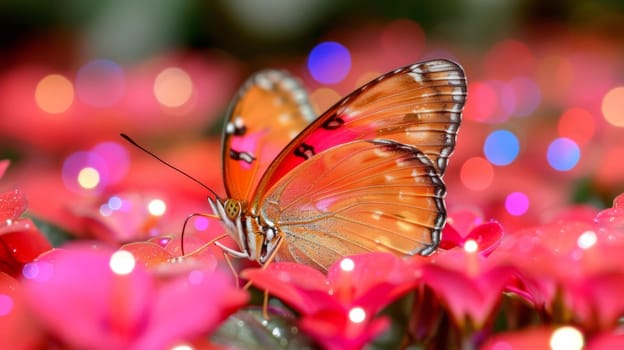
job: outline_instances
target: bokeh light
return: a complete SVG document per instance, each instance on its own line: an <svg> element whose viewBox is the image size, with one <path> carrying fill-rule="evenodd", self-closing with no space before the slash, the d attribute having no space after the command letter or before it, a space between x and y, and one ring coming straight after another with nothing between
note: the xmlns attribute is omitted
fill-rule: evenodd
<svg viewBox="0 0 624 350"><path fill-rule="evenodd" d="M313 48L308 57L307 66L313 78L319 82L325 84L334 84L343 80L347 75L351 68L351 56L349 50L341 44L333 41L328 41L319 44Z"/></svg>
<svg viewBox="0 0 624 350"><path fill-rule="evenodd" d="M580 159L580 150L577 144L571 139L562 137L554 140L549 146L547 152L547 159L550 166L559 171L566 171L570 170L576 166Z"/></svg>
<svg viewBox="0 0 624 350"><path fill-rule="evenodd" d="M116 63L112 61L103 59L99 59L87 63L78 70L76 78L76 93L79 99L84 103L90 106L100 108L112 106L122 98L125 91L125 76L122 68Z"/></svg>
<svg viewBox="0 0 624 350"><path fill-rule="evenodd" d="M100 175L97 169L90 167L86 167L79 170L77 178L78 184L83 188L87 189L91 189L95 188L99 185L100 181Z"/></svg>
<svg viewBox="0 0 624 350"><path fill-rule="evenodd" d="M118 250L111 255L109 262L109 266L113 273L120 275L126 275L131 273L134 269L136 265L136 261L133 255L129 252L125 250Z"/></svg>
<svg viewBox="0 0 624 350"><path fill-rule="evenodd" d="M483 151L486 157L492 164L500 166L508 165L514 161L518 155L520 150L520 147L518 139L515 134L507 130L496 130L488 135L485 141Z"/></svg>
<svg viewBox="0 0 624 350"><path fill-rule="evenodd" d="M167 207L165 202L161 199L153 199L149 201L148 206L147 208L149 213L154 216L163 216L166 211Z"/></svg>
<svg viewBox="0 0 624 350"><path fill-rule="evenodd" d="M467 99L464 111L464 115L466 119L478 121L488 121L494 114L497 109L498 103L498 96L496 91L492 86L485 82L474 82L468 84L468 95L471 97Z"/></svg>
<svg viewBox="0 0 624 350"><path fill-rule="evenodd" d="M340 99L341 96L335 90L326 87L322 87L313 91L310 95L310 103L314 106L316 110L319 115L325 111Z"/></svg>
<svg viewBox="0 0 624 350"><path fill-rule="evenodd" d="M342 271L350 272L351 270L352 272L355 267L355 264L353 260L349 258L345 258L340 261L340 267Z"/></svg>
<svg viewBox="0 0 624 350"><path fill-rule="evenodd" d="M190 344L187 344L183 343L185 344L178 344L172 347L171 346L171 350L192 350L196 349Z"/></svg>
<svg viewBox="0 0 624 350"><path fill-rule="evenodd" d="M619 127L624 127L624 87L620 86L612 89L605 95L602 101L602 112L604 117L607 122L614 126Z"/></svg>
<svg viewBox="0 0 624 350"><path fill-rule="evenodd" d="M155 80L153 89L155 97L160 104L167 107L180 107L189 101L193 93L193 83L189 74L180 68L176 67L171 67L165 69L159 73Z"/></svg>
<svg viewBox="0 0 624 350"><path fill-rule="evenodd" d="M38 107L45 112L52 114L58 114L67 111L74 101L74 87L70 80L59 74L50 74L40 80L36 87L34 96Z"/></svg>
<svg viewBox="0 0 624 350"><path fill-rule="evenodd" d="M469 239L464 243L463 247L465 251L466 252L471 254L477 252L477 251L479 247L478 242L473 239Z"/></svg>
<svg viewBox="0 0 624 350"><path fill-rule="evenodd" d="M130 158L126 148L115 142L102 142L92 148L92 152L95 154L107 164L108 174L107 182L114 183L120 181L126 175L130 165Z"/></svg>
<svg viewBox="0 0 624 350"><path fill-rule="evenodd" d="M360 307L354 307L349 311L348 316L350 321L354 323L361 323L365 321L366 319L366 313L364 309Z"/></svg>
<svg viewBox="0 0 624 350"><path fill-rule="evenodd" d="M505 208L509 214L515 216L519 216L523 215L528 211L530 203L528 196L524 193L520 192L512 192L506 196L505 201Z"/></svg>
<svg viewBox="0 0 624 350"><path fill-rule="evenodd" d="M492 183L494 176L494 169L490 162L488 162L484 157L473 157L466 160L462 166L460 172L460 178L463 185L470 190L479 191L488 188Z"/></svg>
<svg viewBox="0 0 624 350"><path fill-rule="evenodd" d="M596 126L592 114L588 111L582 108L575 107L567 110L563 113L559 120L557 129L559 136L569 138L575 141L580 146L587 144L587 142L591 140L595 132Z"/></svg>
<svg viewBox="0 0 624 350"><path fill-rule="evenodd" d="M204 231L209 227L210 221L208 218L200 216L196 216L193 221L193 225L197 231Z"/></svg>
<svg viewBox="0 0 624 350"><path fill-rule="evenodd" d="M22 269L22 276L27 279L36 281L43 282L50 280L54 275L54 269L53 265L49 262L41 261L34 261L24 265Z"/></svg>
<svg viewBox="0 0 624 350"><path fill-rule="evenodd" d="M107 203L108 207L112 210L120 210L123 204L123 200L118 196L111 196L108 201Z"/></svg>
<svg viewBox="0 0 624 350"><path fill-rule="evenodd" d="M108 184L108 167L105 161L95 153L80 151L72 154L66 158L63 164L62 173L63 181L67 189L80 193L86 189L98 189Z"/></svg>
<svg viewBox="0 0 624 350"><path fill-rule="evenodd" d="M13 298L9 295L4 294L0 294L0 317L8 315L13 309L14 305Z"/></svg>
<svg viewBox="0 0 624 350"><path fill-rule="evenodd" d="M531 79L524 77L517 77L506 83L501 92L501 103L503 108L508 115L524 117L532 114L536 110L540 103L541 97L539 86Z"/></svg>
<svg viewBox="0 0 624 350"><path fill-rule="evenodd" d="M581 350L584 346L584 337L582 333L577 329L573 327L569 326L565 326L558 328L552 333L549 344L552 350Z"/></svg>

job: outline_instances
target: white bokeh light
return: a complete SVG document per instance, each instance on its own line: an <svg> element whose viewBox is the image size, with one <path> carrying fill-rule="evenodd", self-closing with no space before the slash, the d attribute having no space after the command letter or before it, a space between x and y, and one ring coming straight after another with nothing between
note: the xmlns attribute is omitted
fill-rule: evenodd
<svg viewBox="0 0 624 350"><path fill-rule="evenodd" d="M340 265L341 270L349 272L354 270L355 264L353 260L349 258L345 258L341 260Z"/></svg>
<svg viewBox="0 0 624 350"><path fill-rule="evenodd" d="M464 250L468 253L475 253L478 249L479 248L478 244L475 240L471 239L468 239L464 244Z"/></svg>
<svg viewBox="0 0 624 350"><path fill-rule="evenodd" d="M163 200L159 199L152 199L148 204L148 211L151 215L156 216L161 216L165 213L167 208L166 204Z"/></svg>
<svg viewBox="0 0 624 350"><path fill-rule="evenodd" d="M581 350L584 346L584 338L582 333L577 329L573 327L569 326L565 326L557 329L552 333L549 344L552 350Z"/></svg>
<svg viewBox="0 0 624 350"><path fill-rule="evenodd" d="M349 312L348 316L350 321L354 323L361 323L365 321L366 317L366 313L364 309L360 307L353 307Z"/></svg>
<svg viewBox="0 0 624 350"><path fill-rule="evenodd" d="M136 261L134 257L130 252L123 250L119 250L112 254L109 262L109 266L114 273L120 275L126 275L131 273L134 269L136 265Z"/></svg>

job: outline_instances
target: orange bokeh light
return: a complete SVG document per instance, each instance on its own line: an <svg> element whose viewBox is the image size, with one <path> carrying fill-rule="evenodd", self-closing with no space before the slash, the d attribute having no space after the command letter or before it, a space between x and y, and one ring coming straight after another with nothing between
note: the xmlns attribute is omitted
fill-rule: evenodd
<svg viewBox="0 0 624 350"><path fill-rule="evenodd" d="M171 67L163 70L156 78L154 85L154 94L159 103L164 106L173 108L182 106L190 99L193 93L193 83L189 75L182 69L175 67Z"/></svg>
<svg viewBox="0 0 624 350"><path fill-rule="evenodd" d="M330 88L323 87L315 90L311 93L310 98L311 103L318 114L323 113L325 111L340 99L340 95L334 90Z"/></svg>
<svg viewBox="0 0 624 350"><path fill-rule="evenodd" d="M72 83L68 79L61 75L57 74L50 74L41 79L37 85L34 94L35 102L40 109L51 114L57 114L65 112L72 104L74 100L74 88Z"/></svg>
<svg viewBox="0 0 624 350"><path fill-rule="evenodd" d="M463 185L470 190L478 191L486 189L492 184L494 176L494 169L490 162L488 162L484 157L472 157L465 161L460 170L460 178Z"/></svg>
<svg viewBox="0 0 624 350"><path fill-rule="evenodd" d="M592 114L586 110L581 108L571 108L565 111L559 120L558 125L558 132L559 136L569 138L575 141L580 146L585 145L594 135L596 126Z"/></svg>
<svg viewBox="0 0 624 350"><path fill-rule="evenodd" d="M476 82L468 84L468 95L471 97L467 99L464 111L464 115L466 119L478 121L487 121L492 117L497 108L498 97L496 92L492 86L484 82Z"/></svg>
<svg viewBox="0 0 624 350"><path fill-rule="evenodd" d="M602 101L602 112L604 117L607 122L614 126L619 127L624 127L624 87L620 86L621 87L616 87L607 92Z"/></svg>

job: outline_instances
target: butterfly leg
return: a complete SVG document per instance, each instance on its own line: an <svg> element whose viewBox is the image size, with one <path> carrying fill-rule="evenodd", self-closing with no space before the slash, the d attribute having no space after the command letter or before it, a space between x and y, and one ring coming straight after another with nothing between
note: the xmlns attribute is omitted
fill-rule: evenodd
<svg viewBox="0 0 624 350"><path fill-rule="evenodd" d="M233 265L228 252L224 250L222 253L227 264L235 279L237 288L240 288L240 280L238 272L236 270Z"/></svg>

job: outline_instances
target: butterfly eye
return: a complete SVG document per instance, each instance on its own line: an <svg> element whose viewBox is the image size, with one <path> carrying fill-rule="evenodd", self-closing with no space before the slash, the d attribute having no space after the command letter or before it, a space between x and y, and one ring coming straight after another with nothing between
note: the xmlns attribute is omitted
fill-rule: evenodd
<svg viewBox="0 0 624 350"><path fill-rule="evenodd" d="M229 200L226 200L224 205L226 214L228 218L232 219L236 218L239 214L241 210L241 206L239 202L235 200L227 199Z"/></svg>

